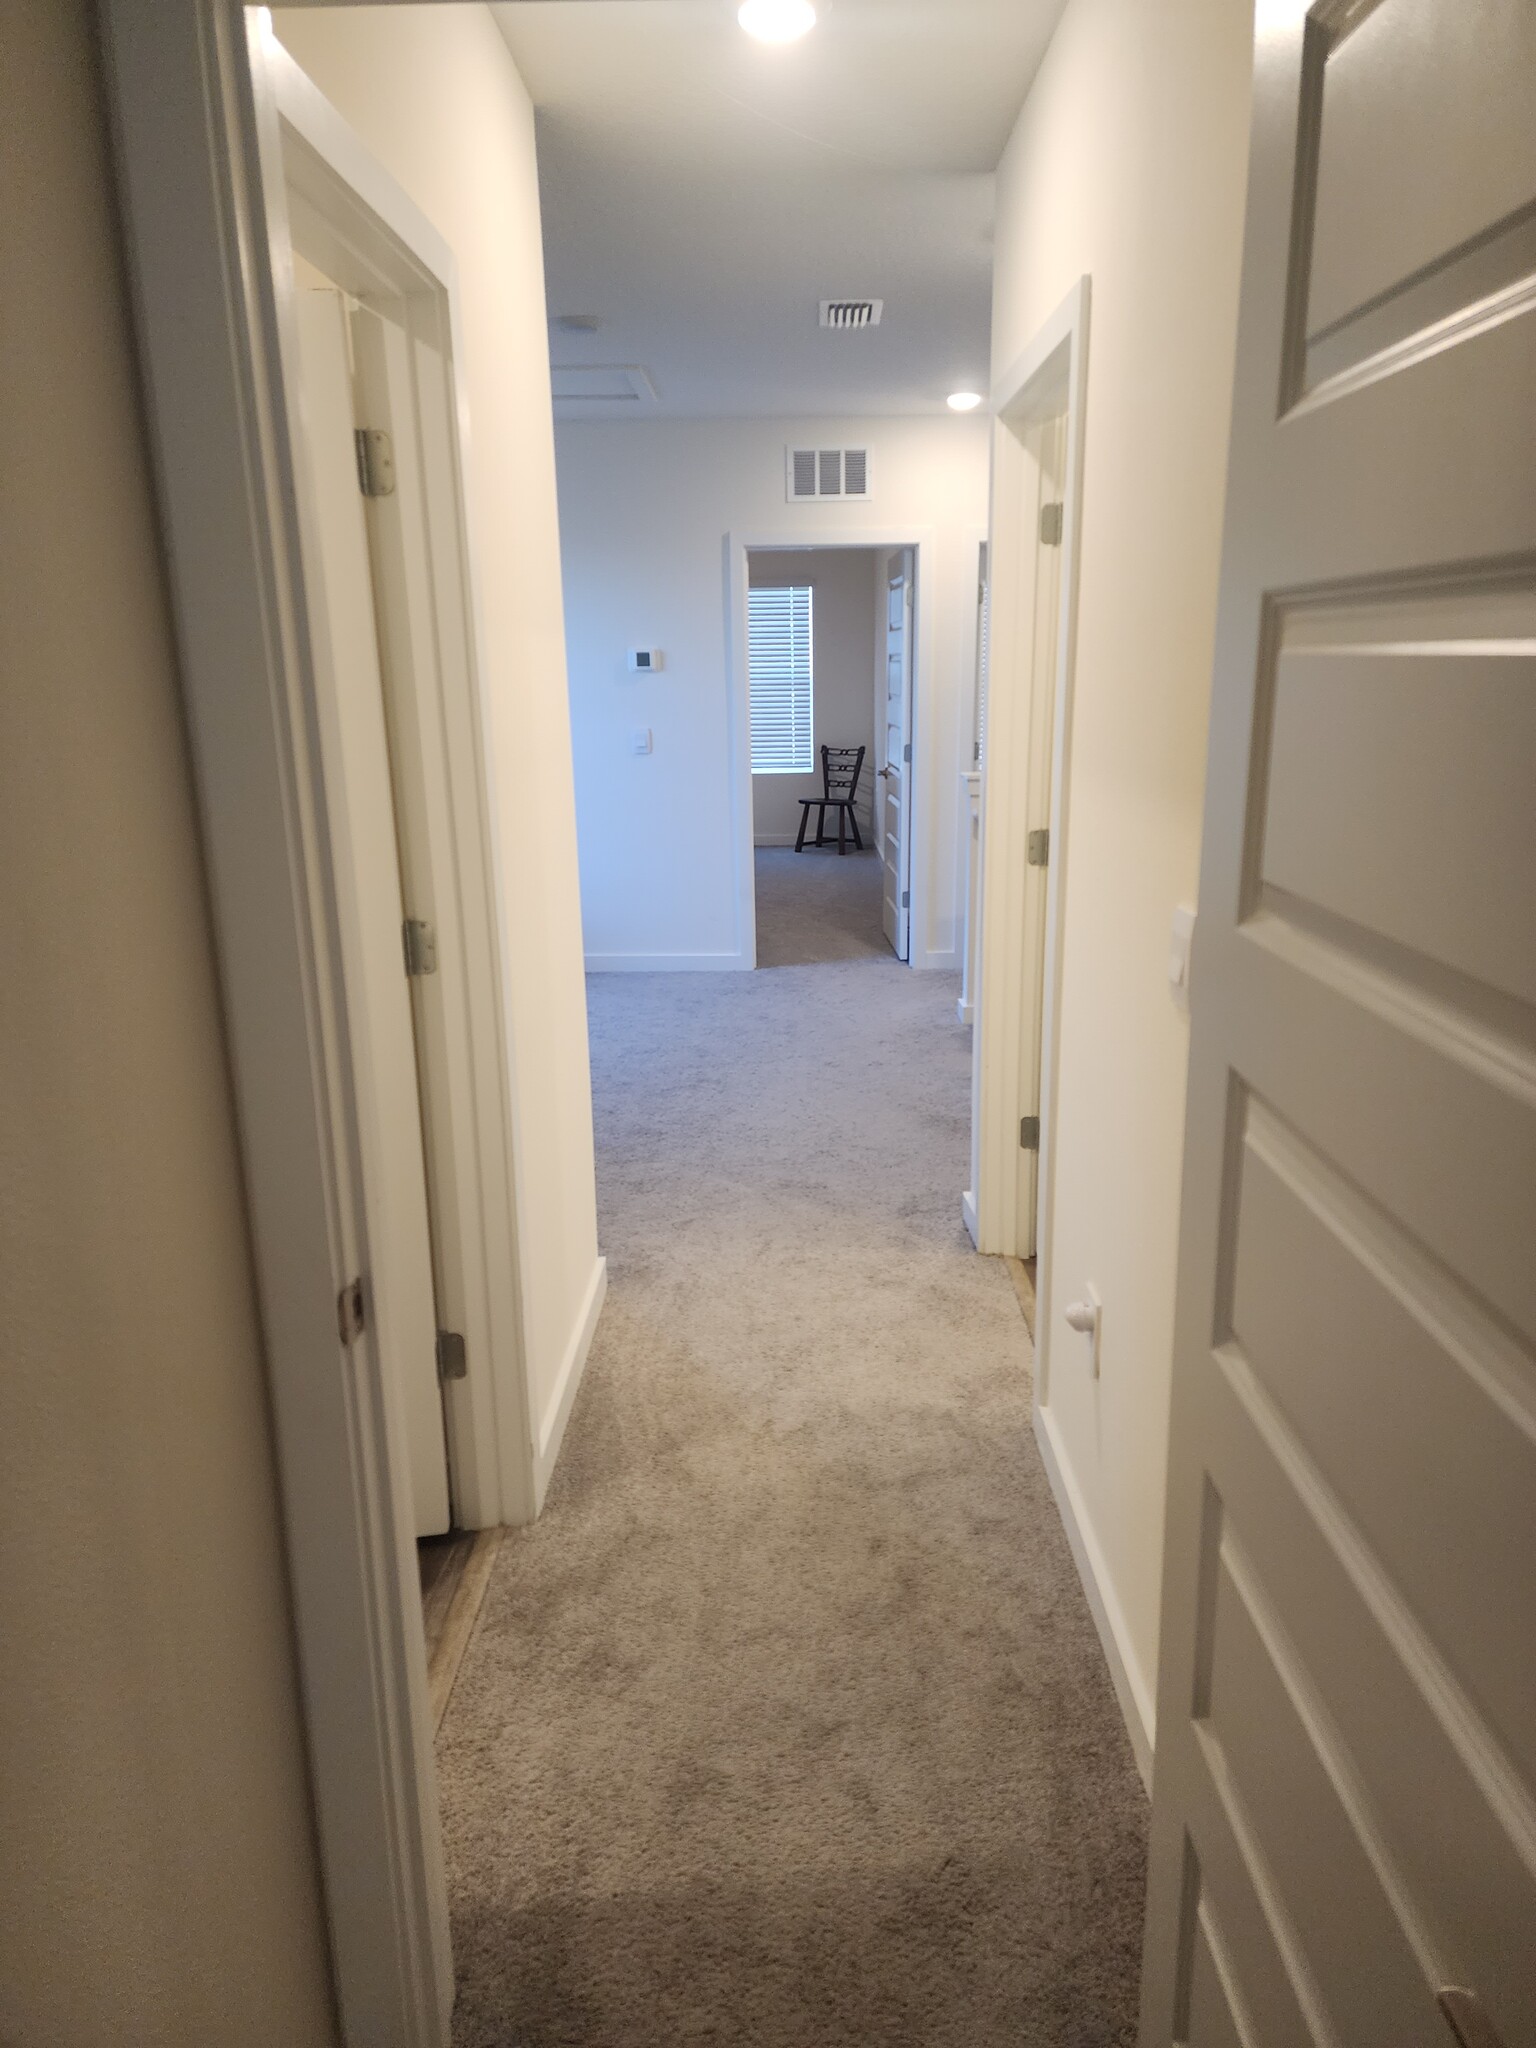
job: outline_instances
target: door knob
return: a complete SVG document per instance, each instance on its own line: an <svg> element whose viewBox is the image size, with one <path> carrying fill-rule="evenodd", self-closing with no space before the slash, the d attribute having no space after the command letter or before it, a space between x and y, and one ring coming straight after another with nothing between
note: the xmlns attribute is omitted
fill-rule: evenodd
<svg viewBox="0 0 1536 2048"><path fill-rule="evenodd" d="M1450 1986L1441 1989L1437 1996L1437 2002L1461 2048L1504 2048L1500 2038L1476 1993L1466 1988Z"/></svg>

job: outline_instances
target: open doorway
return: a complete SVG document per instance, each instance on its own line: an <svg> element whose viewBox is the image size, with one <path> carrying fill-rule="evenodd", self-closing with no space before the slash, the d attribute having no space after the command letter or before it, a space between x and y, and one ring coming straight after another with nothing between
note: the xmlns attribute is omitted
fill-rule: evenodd
<svg viewBox="0 0 1536 2048"><path fill-rule="evenodd" d="M916 546L826 544L790 547L748 546L745 646L758 967L802 966L848 959L910 957L910 876L917 557Z"/></svg>
<svg viewBox="0 0 1536 2048"><path fill-rule="evenodd" d="M432 231L287 54L274 44L263 55L276 112L287 244L274 237L274 285L279 306L325 787L325 833L335 862L347 1024L358 1083L360 1163L374 1265L355 1312L373 1323L416 1551L431 1728L439 1726L521 1475L499 1472L490 1379L519 1369L512 1297L499 1271L501 1177L510 1193L504 1102L485 1064L502 1036L486 911L494 893L485 832L475 614L466 603L465 517L456 442L453 262Z"/></svg>

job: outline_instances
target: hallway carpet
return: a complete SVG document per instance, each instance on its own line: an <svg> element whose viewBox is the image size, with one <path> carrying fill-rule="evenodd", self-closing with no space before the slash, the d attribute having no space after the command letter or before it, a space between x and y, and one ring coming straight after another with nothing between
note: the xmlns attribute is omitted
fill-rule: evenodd
<svg viewBox="0 0 1536 2048"><path fill-rule="evenodd" d="M595 977L590 990L603 1243L611 1261L611 1290L543 1519L506 1537L438 1744L458 1986L457 2048L736 2048L1097 2048L1134 2039L1146 1808L1098 1644L1030 1432L1028 1337L1004 1266L972 1254L957 1213L967 1156L969 1037L954 1022L955 982L870 955L746 974ZM798 951L840 943L810 930L819 889L829 922L857 932L873 864L824 858L793 921L808 921Z"/></svg>

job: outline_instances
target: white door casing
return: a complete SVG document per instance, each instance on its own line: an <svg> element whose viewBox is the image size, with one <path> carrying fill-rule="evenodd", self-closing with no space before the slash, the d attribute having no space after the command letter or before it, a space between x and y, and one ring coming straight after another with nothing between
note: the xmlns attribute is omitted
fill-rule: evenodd
<svg viewBox="0 0 1536 2048"><path fill-rule="evenodd" d="M910 959L910 884L909 875L914 627L914 565L912 549L901 549L889 555L886 572L885 689L879 724L876 815L879 847L883 868L882 924L886 937L900 960Z"/></svg>
<svg viewBox="0 0 1536 2048"><path fill-rule="evenodd" d="M418 1537L446 1532L450 1519L445 1438L436 1354L437 1318L412 1006L402 941L405 905L364 503L358 476L347 310L340 291L314 288L296 294L301 367L295 464L311 486L301 497L320 688L321 734L333 854L342 909L341 944L349 994L347 1011L359 1084L362 1160L374 1251L371 1283L380 1351L396 1398Z"/></svg>
<svg viewBox="0 0 1536 2048"><path fill-rule="evenodd" d="M982 1253L1019 1255L1038 1248L1035 1396L1036 1435L1048 1429L1051 1271L1050 1240L1065 874L1070 856L1070 774L1079 546L1082 511L1091 284L1081 276L1017 359L994 383L987 730L982 782L980 941L973 1054L971 1179L960 1205L970 1237ZM1043 502L1060 502L1060 547L1041 547L1040 513ZM1041 1143L1036 1158L1020 1161L1020 1118L1038 1113ZM1047 830L1050 860L1043 870L1028 865L1029 832ZM1059 479L1047 476L1042 460L1053 421L1060 439ZM1053 608L1054 630L1042 634L1039 613ZM1133 1720L1150 1721L1149 1701L1133 1715Z"/></svg>
<svg viewBox="0 0 1536 2048"><path fill-rule="evenodd" d="M1536 2039L1536 1467L1536 970L1536 156L1536 13L1525 0L1396 0L1311 7L1274 1L1259 8L1254 126L1195 958L1141 2048L1176 2042L1452 2048L1442 1991L1464 1986L1506 2048Z"/></svg>
<svg viewBox="0 0 1536 2048"><path fill-rule="evenodd" d="M277 42L264 36L257 86L271 104L282 177L268 181L267 214L280 326L291 332L289 247L344 291L352 305L353 389L367 425L390 432L395 490L365 501L404 893L436 934L437 971L411 980L439 1324L464 1339L464 1377L446 1379L442 1389L453 1519L467 1529L532 1519L542 1499L522 1338L522 1280L515 1204L516 1142L510 1111L512 1044L504 996L504 956L495 814L480 677L485 673L463 473L464 383L454 254Z"/></svg>
<svg viewBox="0 0 1536 2048"><path fill-rule="evenodd" d="M282 217L282 169L269 62L277 53L262 19L222 0L103 0L100 26L115 162L228 1033L287 1548L300 1686L341 2039L373 2048L443 2048L453 1987L409 1496L392 1445L397 1422L371 1328L338 1328L338 1294L369 1269L369 1218L362 1195L358 1093L346 1033L336 882L329 858L283 357L297 352L272 284L273 216Z"/></svg>

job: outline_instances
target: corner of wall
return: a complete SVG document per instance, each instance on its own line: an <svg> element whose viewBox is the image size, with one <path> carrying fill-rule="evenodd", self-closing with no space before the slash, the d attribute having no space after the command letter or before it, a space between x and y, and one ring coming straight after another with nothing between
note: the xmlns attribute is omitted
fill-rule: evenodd
<svg viewBox="0 0 1536 2048"><path fill-rule="evenodd" d="M535 1520L542 1510L591 1351L607 1292L607 1260L600 1256L596 1259L543 1416L539 1419L535 1435L533 1469L533 1516Z"/></svg>

